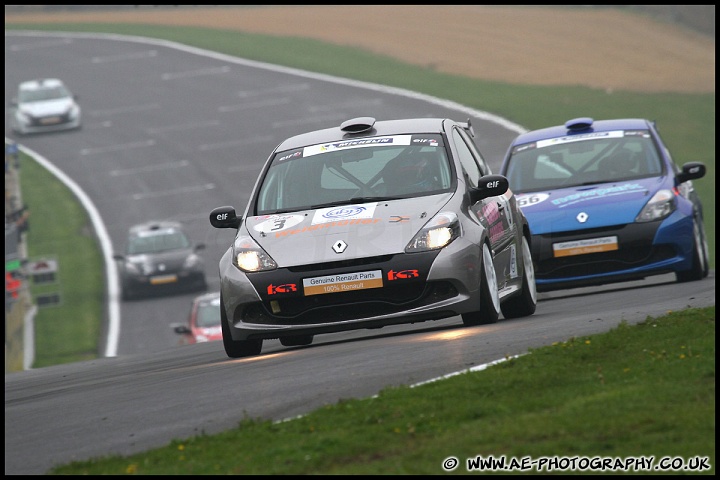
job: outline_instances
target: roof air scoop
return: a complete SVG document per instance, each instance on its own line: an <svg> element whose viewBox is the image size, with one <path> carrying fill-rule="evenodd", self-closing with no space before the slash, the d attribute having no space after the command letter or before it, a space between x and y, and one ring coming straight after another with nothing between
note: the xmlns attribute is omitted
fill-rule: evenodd
<svg viewBox="0 0 720 480"><path fill-rule="evenodd" d="M356 118L350 119L342 123L340 127L342 131L350 133L360 133L365 132L372 129L375 122L375 118L371 117L360 117Z"/></svg>
<svg viewBox="0 0 720 480"><path fill-rule="evenodd" d="M571 131L577 131L589 129L592 125L594 121L591 117L582 117L581 118L577 118L570 120L565 123L566 128Z"/></svg>

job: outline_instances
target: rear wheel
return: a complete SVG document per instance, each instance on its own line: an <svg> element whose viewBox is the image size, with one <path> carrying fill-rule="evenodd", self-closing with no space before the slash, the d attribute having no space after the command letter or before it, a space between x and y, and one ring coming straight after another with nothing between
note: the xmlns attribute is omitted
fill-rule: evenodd
<svg viewBox="0 0 720 480"><path fill-rule="evenodd" d="M530 248L526 237L523 236L522 243L523 281L521 295L513 297L501 304L501 309L503 314L506 319L528 316L535 312L537 303L537 295L533 263Z"/></svg>
<svg viewBox="0 0 720 480"><path fill-rule="evenodd" d="M227 355L231 358L237 358L251 356L260 354L262 348L263 340L261 339L247 340L233 340L230 333L228 319L225 311L225 307L221 294L220 306L221 326L223 337L223 344Z"/></svg>
<svg viewBox="0 0 720 480"><path fill-rule="evenodd" d="M482 257L480 291L480 303L478 311L461 314L463 322L466 326L471 326L496 323L500 314L500 304L498 292L497 281L492 255L487 244L483 244L482 249Z"/></svg>
<svg viewBox="0 0 720 480"><path fill-rule="evenodd" d="M676 278L678 282L684 282L700 280L708 276L709 272L709 256L707 243L702 219L696 218L694 222L693 231L694 242L693 253L693 260L691 269L683 272L676 272Z"/></svg>

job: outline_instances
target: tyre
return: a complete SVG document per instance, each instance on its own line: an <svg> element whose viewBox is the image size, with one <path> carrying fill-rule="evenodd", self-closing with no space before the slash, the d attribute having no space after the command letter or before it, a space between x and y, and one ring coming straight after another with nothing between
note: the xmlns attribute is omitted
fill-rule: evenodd
<svg viewBox="0 0 720 480"><path fill-rule="evenodd" d="M498 292L497 279L492 256L489 249L488 245L484 243L482 247L482 259L480 289L480 305L477 311L462 314L463 323L467 326L472 326L496 323L500 314L500 304Z"/></svg>
<svg viewBox="0 0 720 480"><path fill-rule="evenodd" d="M208 285L206 280L203 276L196 284L195 290L198 291L204 292L208 290Z"/></svg>
<svg viewBox="0 0 720 480"><path fill-rule="evenodd" d="M262 339L248 340L233 340L230 333L228 319L226 314L223 300L221 295L220 305L221 327L222 331L224 348L229 358L238 358L257 355L261 352L263 341Z"/></svg>
<svg viewBox="0 0 720 480"><path fill-rule="evenodd" d="M676 278L678 282L696 281L705 278L709 273L709 256L707 243L705 233L704 226L701 219L696 218L693 227L693 237L694 241L692 266L689 270L681 272L676 272Z"/></svg>
<svg viewBox="0 0 720 480"><path fill-rule="evenodd" d="M279 340L282 345L287 347L296 346L303 346L312 344L314 337L313 335L298 335L294 336L282 337Z"/></svg>
<svg viewBox="0 0 720 480"><path fill-rule="evenodd" d="M122 296L122 300L125 301L130 301L136 298L136 294L129 286L123 285L121 288Z"/></svg>
<svg viewBox="0 0 720 480"><path fill-rule="evenodd" d="M501 304L501 309L503 314L506 319L528 316L535 312L537 304L537 294L533 262L529 245L527 238L523 235L522 243L523 280L521 294L518 296L514 296Z"/></svg>

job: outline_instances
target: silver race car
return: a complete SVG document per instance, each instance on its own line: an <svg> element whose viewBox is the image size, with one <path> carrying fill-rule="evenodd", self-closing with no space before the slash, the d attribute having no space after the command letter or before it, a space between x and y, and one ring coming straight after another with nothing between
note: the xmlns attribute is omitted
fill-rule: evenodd
<svg viewBox="0 0 720 480"><path fill-rule="evenodd" d="M81 109L77 102L77 96L73 95L61 80L52 78L24 81L18 87L17 96L12 99L11 129L21 135L81 128Z"/></svg>
<svg viewBox="0 0 720 480"><path fill-rule="evenodd" d="M465 326L497 322L501 312L506 319L534 314L537 300L528 224L503 176L493 175L474 143L471 122L427 118L384 121L363 117L346 121L340 126L295 136L283 141L271 154L261 172L243 217L231 205L213 209L209 222L215 227L238 229L233 243L220 260L221 320L224 347L228 356L233 358L260 354L264 339L278 338L284 346L309 345L317 334L378 327L460 316Z"/></svg>

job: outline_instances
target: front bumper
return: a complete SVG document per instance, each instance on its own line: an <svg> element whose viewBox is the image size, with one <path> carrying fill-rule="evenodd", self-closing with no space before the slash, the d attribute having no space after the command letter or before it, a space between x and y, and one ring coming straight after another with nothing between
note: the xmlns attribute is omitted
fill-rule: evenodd
<svg viewBox="0 0 720 480"><path fill-rule="evenodd" d="M561 289L573 288L642 279L651 276L691 269L692 256L692 218L674 213L672 216L660 222L637 223L580 231L533 235L532 252L536 266L535 270L537 291L543 292ZM601 238L611 236L617 236L618 250L559 257L554 256L553 247L555 243Z"/></svg>
<svg viewBox="0 0 720 480"><path fill-rule="evenodd" d="M166 272L161 275L140 275L126 276L123 280L123 290L135 295L140 294L160 293L161 292L192 289L201 289L206 287L206 279L203 271L181 271L177 272Z"/></svg>
<svg viewBox="0 0 720 480"><path fill-rule="evenodd" d="M81 124L81 119L79 116L75 117L71 117L67 115L58 115L46 118L41 117L33 118L29 121L25 120L15 119L15 130L21 134L29 134L47 132L52 132L70 130L80 128Z"/></svg>
<svg viewBox="0 0 720 480"><path fill-rule="evenodd" d="M458 315L479 309L480 248L459 238L443 250L411 254L400 254L292 268L283 268L267 272L245 274L231 264L229 250L221 261L221 291L231 333L233 340L268 339L291 335L310 335L425 321ZM308 294L303 283L306 279L350 274L359 272L380 272L382 283L380 287L340 290L317 294Z"/></svg>

